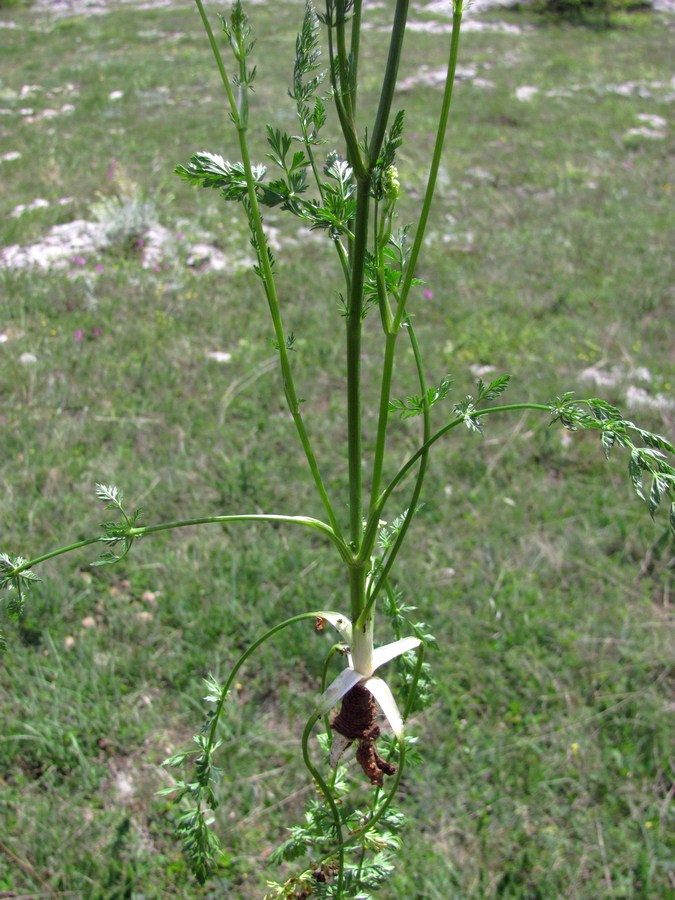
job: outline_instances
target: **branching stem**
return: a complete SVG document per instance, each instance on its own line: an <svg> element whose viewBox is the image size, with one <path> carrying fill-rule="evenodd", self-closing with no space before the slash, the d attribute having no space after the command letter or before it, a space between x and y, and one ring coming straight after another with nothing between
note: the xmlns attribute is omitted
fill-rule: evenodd
<svg viewBox="0 0 675 900"><path fill-rule="evenodd" d="M222 57L203 7L202 0L195 0L212 48L227 95L233 120L236 126L246 179L250 222L258 250L260 268L274 329L276 342L279 352L285 397L319 495L335 535L341 537L341 531L321 475L300 410L300 403L297 395L286 343L286 336L282 321L276 283L269 256L266 236L264 232L256 191L256 182L253 174L246 134L247 128L247 117L242 117L230 83ZM241 85L246 92L247 86Z"/></svg>

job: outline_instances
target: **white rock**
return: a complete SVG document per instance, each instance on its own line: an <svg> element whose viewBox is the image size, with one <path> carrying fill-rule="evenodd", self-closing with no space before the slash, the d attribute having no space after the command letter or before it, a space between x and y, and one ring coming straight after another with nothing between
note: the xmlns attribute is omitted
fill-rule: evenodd
<svg viewBox="0 0 675 900"><path fill-rule="evenodd" d="M192 246L191 251L187 259L187 265L194 268L202 270L223 271L231 266L231 260L221 251L212 245L199 243Z"/></svg>
<svg viewBox="0 0 675 900"><path fill-rule="evenodd" d="M535 86L527 85L517 87L515 92L516 98L522 102L530 102L538 92L539 89Z"/></svg>
<svg viewBox="0 0 675 900"><path fill-rule="evenodd" d="M580 373L580 378L585 381L589 381L600 387L613 387L622 380L623 374L619 367L614 367L609 371L591 365Z"/></svg>
<svg viewBox="0 0 675 900"><path fill-rule="evenodd" d="M653 114L639 113L637 118L653 129L667 129L667 120L659 115Z"/></svg>
<svg viewBox="0 0 675 900"><path fill-rule="evenodd" d="M663 131L657 131L647 127L642 126L630 129L624 134L624 138L637 137L641 137L649 139L662 139L666 136Z"/></svg>
<svg viewBox="0 0 675 900"><path fill-rule="evenodd" d="M17 218L28 212L38 209L46 208L50 206L49 201L43 198L36 198L28 204L20 204L14 208L10 214L12 217Z"/></svg>
<svg viewBox="0 0 675 900"><path fill-rule="evenodd" d="M663 411L669 411L675 409L675 400L667 397L663 394L659 394L652 396L644 389L631 384L626 391L626 403L631 409L645 408Z"/></svg>

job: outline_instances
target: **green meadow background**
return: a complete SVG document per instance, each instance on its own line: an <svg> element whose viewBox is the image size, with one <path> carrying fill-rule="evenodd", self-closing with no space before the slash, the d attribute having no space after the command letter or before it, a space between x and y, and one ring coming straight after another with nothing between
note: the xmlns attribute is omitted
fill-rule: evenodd
<svg viewBox="0 0 675 900"><path fill-rule="evenodd" d="M116 483L146 522L248 511L321 515L283 399L261 284L246 264L252 253L239 209L180 183L171 170L201 148L237 158L222 91L197 14L189 1L72 5L67 15L45 5L0 7L0 525L0 550L28 558L96 533L105 514L93 495L95 482ZM664 517L653 523L631 489L620 454L605 462L594 436L569 435L533 414L486 420L484 439L457 431L434 447L421 511L396 571L396 584L436 635L434 704L410 723L422 758L404 777L400 806L410 819L395 875L380 896L421 900L456 898L674 898L673 795L672 549ZM266 879L286 877L267 858L302 813L312 787L300 759L300 735L315 696L328 639L301 625L264 649L247 669L228 706L218 828L226 853L220 875L200 889L188 873L172 834L176 813L158 791L169 783L160 761L188 744L205 714L203 677L221 676L263 627L308 608L346 608L348 588L328 546L292 529L244 524L183 530L144 539L118 567L91 568L96 548L44 564L20 626L10 625L0 681L0 895L26 897L263 897ZM673 128L673 14L615 12L609 28L581 27L527 8L470 12L461 46L460 72L438 192L412 307L431 382L451 373L459 401L481 375L512 374L507 400L545 402L566 391L603 397L654 431L673 435ZM286 327L296 335L294 366L317 456L343 521L347 518L344 369L337 269L328 242L269 211L265 221L275 238ZM399 157L402 223L414 217L424 185L449 38L447 8L421 3L413 6L395 108L406 108L407 138ZM294 110L287 96L301 2L252 3L258 74L251 100L254 155L263 158L265 123L293 132ZM366 10L361 98L365 114L375 102L392 2ZM365 452L372 450L381 348L378 318L369 316L364 340ZM419 444L419 422L393 422L388 473ZM98 244L63 245L72 230L49 231L77 220L98 223ZM396 397L416 389L411 355L402 347L396 372ZM28 254L43 259L48 236L54 263L48 268L24 266ZM402 490L388 519L407 506Z"/></svg>

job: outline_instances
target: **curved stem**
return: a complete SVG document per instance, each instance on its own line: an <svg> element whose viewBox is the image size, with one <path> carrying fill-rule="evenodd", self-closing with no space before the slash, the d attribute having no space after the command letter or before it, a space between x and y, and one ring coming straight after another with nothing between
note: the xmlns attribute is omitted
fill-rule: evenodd
<svg viewBox="0 0 675 900"><path fill-rule="evenodd" d="M329 650L325 658L322 670L321 687L321 694L323 694L326 689L328 670L329 665L332 658L336 653L342 653L346 645L340 643L336 643ZM324 717L324 722L326 729L326 733L330 736L332 730L330 724L330 718L327 712Z"/></svg>
<svg viewBox="0 0 675 900"><path fill-rule="evenodd" d="M135 527L129 530L129 536L136 537L159 532L193 525L212 524L226 524L234 522L251 521L268 521L301 525L318 531L330 539L336 546L345 562L353 562L353 557L343 540L335 534L331 526L320 520L303 516L292 516L273 514L236 514L234 515L214 516L183 520L155 525Z"/></svg>
<svg viewBox="0 0 675 900"><path fill-rule="evenodd" d="M407 476L414 465L432 445L451 430L464 423L464 417L458 417L443 427L428 439L407 461L389 483L378 499L377 503L371 512L364 533L363 546L368 546L374 539L380 517L386 502L394 490ZM522 410L531 410L551 412L551 406L542 404L526 403L512 404L478 410L472 413L472 418L478 418L495 413Z"/></svg>
<svg viewBox="0 0 675 900"><path fill-rule="evenodd" d="M303 761L310 774L319 787L330 809L336 830L338 861L336 892L338 898L342 898L344 877L344 850L345 844L343 840L342 827L339 810L328 784L313 763L310 756L308 743L313 728L320 716L313 714L309 719L303 732L302 744Z"/></svg>
<svg viewBox="0 0 675 900"><path fill-rule="evenodd" d="M89 546L96 543L102 542L102 537L99 536L87 539L70 544L64 547L58 548L42 555L26 561L9 572L4 573L3 577L11 578L21 573L30 568L55 557Z"/></svg>
<svg viewBox="0 0 675 900"><path fill-rule="evenodd" d="M250 645L241 655L231 670L223 688L219 699L215 707L209 730L209 747L213 746L219 718L232 685L240 669L251 655L264 643L273 636L291 625L304 620L321 618L326 611L310 611L296 615L276 624Z"/></svg>
<svg viewBox="0 0 675 900"><path fill-rule="evenodd" d="M246 661L263 643L283 629L304 619L321 617L324 611L313 611L296 615L274 626L247 648L237 661L231 671L218 699L210 724L205 755L212 753L216 740L216 735L219 721L226 700L232 685L241 667ZM338 849L340 868L338 884L342 884L344 865L344 853L339 812L326 784L309 759L307 744L311 730L318 717L313 715L310 719L303 735L303 756L305 764L323 791L329 804L335 822L338 841Z"/></svg>
<svg viewBox="0 0 675 900"><path fill-rule="evenodd" d="M423 665L426 647L424 643L420 643L417 649L417 659L416 666L411 684L411 689L408 695L405 708L402 716L404 723L412 712L412 706Z"/></svg>
<svg viewBox="0 0 675 900"><path fill-rule="evenodd" d="M406 753L405 738L401 741L397 741L399 748L399 757L397 770L390 789L382 803L362 827L350 833L344 842L343 846L348 846L370 829L380 820L392 803L399 787L405 765ZM410 713L420 675L424 657L424 645L420 644L418 648L418 659L403 717L404 722Z"/></svg>
<svg viewBox="0 0 675 900"><path fill-rule="evenodd" d="M335 534L331 527L324 522L309 517L266 514L241 514L233 515L201 517L153 525L130 528L124 537L135 538L163 531L206 524L226 524L245 521L267 521L302 525L318 531L330 539L335 545L344 561L349 564L353 563L353 555L342 539ZM104 537L98 536L61 547L42 555L26 561L11 571L6 572L6 577L10 578L20 574L26 570L48 560L93 544L104 542Z"/></svg>

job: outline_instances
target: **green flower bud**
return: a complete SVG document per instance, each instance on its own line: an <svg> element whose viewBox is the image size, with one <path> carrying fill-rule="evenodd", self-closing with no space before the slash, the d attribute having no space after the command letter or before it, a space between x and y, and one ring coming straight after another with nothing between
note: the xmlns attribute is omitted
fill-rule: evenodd
<svg viewBox="0 0 675 900"><path fill-rule="evenodd" d="M393 205L399 197L401 190L397 167L392 165L387 168L383 175L382 183L385 199L388 205Z"/></svg>

